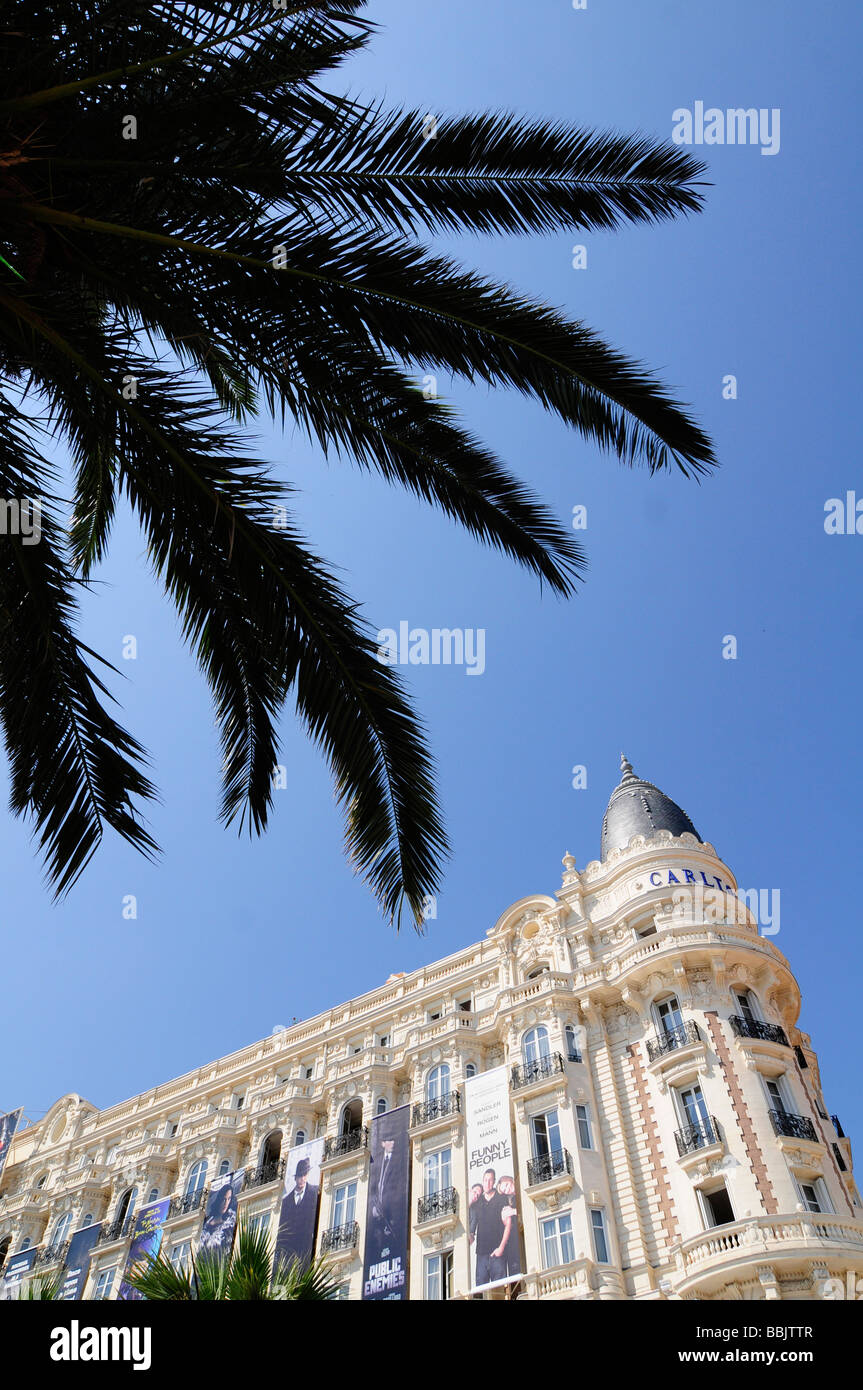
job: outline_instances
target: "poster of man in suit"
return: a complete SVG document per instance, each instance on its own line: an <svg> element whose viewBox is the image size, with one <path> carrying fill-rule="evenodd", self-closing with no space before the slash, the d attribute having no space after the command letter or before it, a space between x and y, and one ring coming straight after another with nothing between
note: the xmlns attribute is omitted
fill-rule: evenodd
<svg viewBox="0 0 863 1390"><path fill-rule="evenodd" d="M408 1241L409 1233L409 1106L403 1106L373 1118L370 1127L370 1153L367 1216L362 1299L367 1300L403 1300L407 1298Z"/></svg>
<svg viewBox="0 0 863 1390"><path fill-rule="evenodd" d="M325 1139L320 1138L292 1148L287 1157L283 1195L276 1246L275 1259L276 1266L282 1261L296 1261L304 1265L310 1263L313 1255L320 1191L320 1173Z"/></svg>

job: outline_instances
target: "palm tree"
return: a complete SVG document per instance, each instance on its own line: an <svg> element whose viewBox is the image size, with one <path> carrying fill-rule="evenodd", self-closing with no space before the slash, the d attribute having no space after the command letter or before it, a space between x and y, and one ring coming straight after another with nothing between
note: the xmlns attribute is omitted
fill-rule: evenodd
<svg viewBox="0 0 863 1390"><path fill-rule="evenodd" d="M0 168L0 492L13 531L11 503L40 499L40 543L21 521L0 548L0 713L11 770L11 809L32 817L54 892L65 893L88 863L107 825L148 856L157 849L141 820L141 802L154 796L142 747L111 715L97 655L76 636L76 606L108 548L117 502L127 500L147 536L149 557L212 690L223 749L222 819L261 832L271 809L277 718L288 699L328 760L346 816L346 849L392 921L406 902L418 923L448 850L427 746L398 676L383 664L357 605L300 536L289 487L247 449L244 427L259 411L300 425L323 448L410 490L522 565L559 596L572 593L585 559L572 535L418 377L434 372L519 390L625 464L698 475L715 463L708 438L655 378L576 320L429 250L420 234L467 232L526 234L648 223L699 210L701 164L666 143L495 113L451 116L370 105L331 91L333 69L370 40L364 2L101 0L7 0L3 20ZM69 454L69 499L50 457L50 436L58 436Z"/></svg>
<svg viewBox="0 0 863 1390"><path fill-rule="evenodd" d="M125 1280L148 1301L325 1301L335 1298L336 1284L322 1263L304 1264L296 1260L278 1259L271 1275L273 1260L272 1244L266 1233L241 1221L238 1227L234 1248L230 1255L207 1252L191 1257L188 1267L175 1268L163 1251L147 1257L146 1262L126 1274Z"/></svg>

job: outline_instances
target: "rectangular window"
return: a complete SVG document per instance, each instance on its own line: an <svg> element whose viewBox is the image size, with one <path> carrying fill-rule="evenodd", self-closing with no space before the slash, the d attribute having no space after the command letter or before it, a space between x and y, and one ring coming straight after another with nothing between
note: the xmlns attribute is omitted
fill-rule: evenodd
<svg viewBox="0 0 863 1390"><path fill-rule="evenodd" d="M335 1228L351 1224L355 1221L356 1200L357 1192L357 1182L353 1181L336 1188L333 1206L333 1218L332 1223Z"/></svg>
<svg viewBox="0 0 863 1390"><path fill-rule="evenodd" d="M185 1273L189 1267L191 1245L190 1241L186 1240L178 1242L171 1247L169 1258L171 1264L178 1273Z"/></svg>
<svg viewBox="0 0 863 1390"><path fill-rule="evenodd" d="M310 1066L305 1069L305 1079L309 1080L313 1079L314 1073L314 1066Z"/></svg>
<svg viewBox="0 0 863 1390"><path fill-rule="evenodd" d="M269 1228L270 1220L270 1211L264 1211L251 1214L248 1219L248 1224L250 1231L254 1234L266 1234Z"/></svg>
<svg viewBox="0 0 863 1390"><path fill-rule="evenodd" d="M694 1085L677 1091L678 1108L684 1125L691 1126L704 1136L709 1138L709 1116L703 1094L699 1085Z"/></svg>
<svg viewBox="0 0 863 1390"><path fill-rule="evenodd" d="M451 1148L446 1148L430 1154L426 1155L424 1167L425 1193L426 1197L445 1191L452 1187L451 1166Z"/></svg>
<svg viewBox="0 0 863 1390"><path fill-rule="evenodd" d="M544 1268L550 1268L571 1262L574 1258L574 1248L570 1215L569 1213L544 1220L540 1223L542 1242Z"/></svg>
<svg viewBox="0 0 863 1390"><path fill-rule="evenodd" d="M245 1097L243 1094L238 1094L235 1098L235 1107L237 1110L242 1109L244 1105Z"/></svg>
<svg viewBox="0 0 863 1390"><path fill-rule="evenodd" d="M379 1037L379 1045L381 1048L385 1048L389 1047L390 1043L390 1037L388 1034L384 1034Z"/></svg>
<svg viewBox="0 0 863 1390"><path fill-rule="evenodd" d="M735 1218L727 1188L723 1185L709 1192L702 1192L702 1198L708 1226L713 1227L733 1222Z"/></svg>
<svg viewBox="0 0 863 1390"><path fill-rule="evenodd" d="M768 1079L765 1083L769 1098L771 1108L782 1114L787 1114L787 1109L784 1089L780 1081L772 1079Z"/></svg>
<svg viewBox="0 0 863 1390"><path fill-rule="evenodd" d="M349 1301L350 1284L348 1280L337 1285L332 1296L335 1301Z"/></svg>
<svg viewBox="0 0 863 1390"><path fill-rule="evenodd" d="M110 1267L102 1270L99 1272L93 1297L95 1301L103 1301L109 1299L112 1291L115 1272L115 1267Z"/></svg>
<svg viewBox="0 0 863 1390"><path fill-rule="evenodd" d="M736 992L736 998L740 1013L747 1023L753 1023L758 1020L754 1004L754 997L747 991Z"/></svg>
<svg viewBox="0 0 863 1390"><path fill-rule="evenodd" d="M807 1211L815 1213L831 1213L832 1209L825 1185L820 1180L805 1182L799 1182L798 1184L804 1207Z"/></svg>
<svg viewBox="0 0 863 1390"><path fill-rule="evenodd" d="M609 1263L609 1253L604 1210L599 1208L592 1208L590 1212L591 1224L595 1258L598 1263Z"/></svg>
<svg viewBox="0 0 863 1390"><path fill-rule="evenodd" d="M439 1301L453 1299L453 1251L448 1251L440 1254L427 1256L425 1262L425 1291L424 1296L427 1301Z"/></svg>
<svg viewBox="0 0 863 1390"><path fill-rule="evenodd" d="M580 1147L584 1149L593 1149L592 1130L588 1107L582 1104L577 1104L576 1111Z"/></svg>
<svg viewBox="0 0 863 1390"><path fill-rule="evenodd" d="M541 1158L553 1153L561 1152L562 1147L557 1110L554 1109L531 1118L531 1139L534 1158Z"/></svg>

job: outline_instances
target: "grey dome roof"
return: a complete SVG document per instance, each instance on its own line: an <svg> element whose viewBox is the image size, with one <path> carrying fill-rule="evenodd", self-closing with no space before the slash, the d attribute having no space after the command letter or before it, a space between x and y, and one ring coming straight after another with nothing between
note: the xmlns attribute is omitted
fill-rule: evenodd
<svg viewBox="0 0 863 1390"><path fill-rule="evenodd" d="M626 847L634 835L654 836L659 830L667 830L677 837L687 832L702 840L689 817L681 808L654 785L636 776L630 763L621 755L621 781L611 795L603 821L600 858L604 861L611 850Z"/></svg>

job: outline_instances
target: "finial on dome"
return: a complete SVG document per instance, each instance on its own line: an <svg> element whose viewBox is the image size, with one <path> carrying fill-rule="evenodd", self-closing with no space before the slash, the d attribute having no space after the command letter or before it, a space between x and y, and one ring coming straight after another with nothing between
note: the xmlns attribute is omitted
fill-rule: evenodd
<svg viewBox="0 0 863 1390"><path fill-rule="evenodd" d="M632 766L625 754L621 752L620 759L620 769L622 776L621 781L634 777L634 774Z"/></svg>

